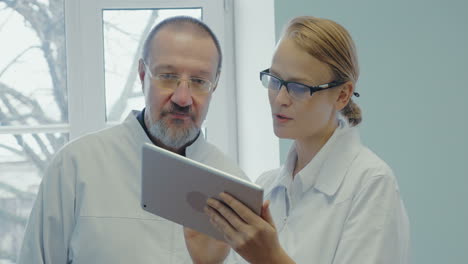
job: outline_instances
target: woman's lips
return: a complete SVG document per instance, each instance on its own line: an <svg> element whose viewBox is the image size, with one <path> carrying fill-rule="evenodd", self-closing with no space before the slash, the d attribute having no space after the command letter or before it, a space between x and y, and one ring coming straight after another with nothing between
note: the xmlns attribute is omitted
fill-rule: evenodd
<svg viewBox="0 0 468 264"><path fill-rule="evenodd" d="M275 115L275 120L278 122L283 123L287 122L291 120L293 120L293 119L287 116L279 114L275 114L274 117Z"/></svg>

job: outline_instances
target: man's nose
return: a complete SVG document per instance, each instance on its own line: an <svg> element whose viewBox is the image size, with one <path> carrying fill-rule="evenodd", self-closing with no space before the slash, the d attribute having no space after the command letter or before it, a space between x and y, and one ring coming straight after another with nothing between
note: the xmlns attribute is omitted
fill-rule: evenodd
<svg viewBox="0 0 468 264"><path fill-rule="evenodd" d="M189 85L189 81L185 80L180 80L180 81L177 88L175 89L173 94L171 98L171 101L182 107L188 106L192 104L192 102L193 104L191 91Z"/></svg>

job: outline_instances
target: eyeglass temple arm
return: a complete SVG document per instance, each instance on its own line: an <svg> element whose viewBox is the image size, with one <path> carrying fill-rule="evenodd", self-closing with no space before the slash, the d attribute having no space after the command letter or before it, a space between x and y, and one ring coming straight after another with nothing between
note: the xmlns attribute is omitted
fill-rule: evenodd
<svg viewBox="0 0 468 264"><path fill-rule="evenodd" d="M340 84L335 84L333 85L332 85L326 88L310 87L309 86L310 90L310 94L312 95L313 93L321 90L333 88L339 85ZM357 92L353 92L353 95L357 97L360 97L360 94Z"/></svg>

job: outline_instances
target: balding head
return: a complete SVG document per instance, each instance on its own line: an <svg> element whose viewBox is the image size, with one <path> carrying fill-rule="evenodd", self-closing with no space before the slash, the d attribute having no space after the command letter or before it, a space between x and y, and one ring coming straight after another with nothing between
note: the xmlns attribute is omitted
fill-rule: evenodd
<svg viewBox="0 0 468 264"><path fill-rule="evenodd" d="M212 31L206 24L199 20L191 17L185 16L176 16L164 20L160 23L154 27L148 35L145 41L142 52L142 57L145 62L149 64L149 59L151 56L152 48L152 43L158 33L162 30L169 30L175 32L187 32L194 35L201 37L205 37L210 38L213 42L217 50L218 56L218 61L217 74L219 74L221 70L222 62L222 54L219 42L218 40Z"/></svg>

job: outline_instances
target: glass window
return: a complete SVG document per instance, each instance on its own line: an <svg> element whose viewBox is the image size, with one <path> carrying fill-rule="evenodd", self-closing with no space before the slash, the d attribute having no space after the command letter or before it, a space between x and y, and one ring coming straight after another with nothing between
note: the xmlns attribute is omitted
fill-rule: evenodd
<svg viewBox="0 0 468 264"><path fill-rule="evenodd" d="M222 3L216 0L205 1L196 7L191 3L177 2L177 8L171 8L171 3L158 4L150 0L124 3L119 1L80 0L80 5L75 0L0 1L0 264L16 263L16 256L22 241L25 226L46 166L52 157L70 138L105 127L104 115L109 123L119 123L131 109L143 109L144 103L137 72L138 64L144 39L152 27L167 17L185 15L201 19L205 9L204 18L222 33L224 28ZM101 27L101 21L92 17L98 14L95 10L102 10L103 36L93 35L88 29L97 22ZM105 98L95 90L103 87L92 87L88 84L101 83L103 72L105 81ZM66 56L65 25L69 31L68 56ZM87 73L94 59L98 67ZM67 62L74 68L67 77ZM74 91L73 98L68 98L68 87ZM65 22L64 1L67 1L67 19ZM96 54L105 61L104 72L101 59L96 59ZM83 45L82 39L92 43L94 45ZM90 112L83 109L92 104ZM94 55L89 61L88 54Z"/></svg>
<svg viewBox="0 0 468 264"><path fill-rule="evenodd" d="M144 100L138 75L138 61L141 56L141 51L145 38L153 27L161 21L169 17L183 15L201 19L202 15L202 8L184 8L182 9L149 9L103 10L104 53L105 63L106 116L107 122L117 122L123 120L132 109L141 110L144 106Z"/></svg>
<svg viewBox="0 0 468 264"><path fill-rule="evenodd" d="M15 263L16 259L16 255L20 247L28 217L35 199L42 176L47 164L52 157L68 140L68 134L64 133L33 133L29 134L1 134L0 137L0 263Z"/></svg>
<svg viewBox="0 0 468 264"><path fill-rule="evenodd" d="M64 0L43 1L22 1L20 5L15 1L0 1L0 143L0 264L16 263L16 256L22 241L25 226L41 180L43 171L56 151L68 141L68 109L65 41ZM60 130L65 132L57 132L57 126L62 126Z"/></svg>
<svg viewBox="0 0 468 264"><path fill-rule="evenodd" d="M12 2L7 4L0 2L0 126L23 125L42 125L63 123L68 121L66 78L65 46L63 1L51 1L50 6L42 1L38 2L16 5Z"/></svg>

